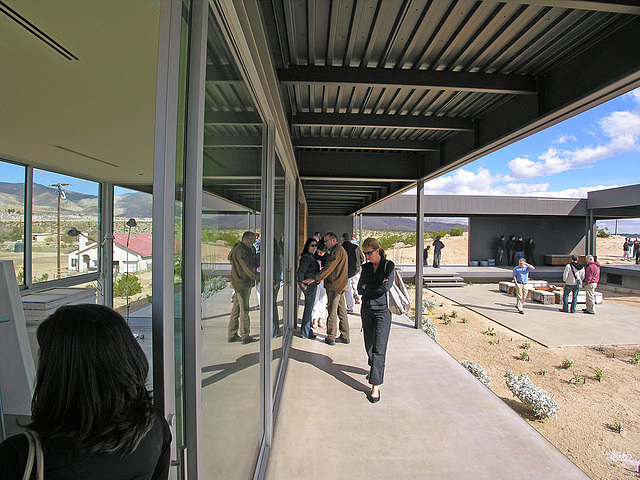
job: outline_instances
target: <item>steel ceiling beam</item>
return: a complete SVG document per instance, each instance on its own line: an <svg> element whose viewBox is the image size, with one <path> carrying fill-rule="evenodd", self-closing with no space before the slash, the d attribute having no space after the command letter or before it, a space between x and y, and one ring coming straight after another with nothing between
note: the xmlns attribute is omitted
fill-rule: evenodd
<svg viewBox="0 0 640 480"><path fill-rule="evenodd" d="M500 0L501 3L512 3L520 5L529 5L544 6L558 8L616 13L640 15L640 6L637 0L624 0L620 1L610 0L603 1L599 0Z"/></svg>
<svg viewBox="0 0 640 480"><path fill-rule="evenodd" d="M411 151L439 151L439 146L438 142L419 140L387 139L328 137L307 137L303 138L293 139L293 146L299 148L321 148L344 149L361 149L384 150Z"/></svg>
<svg viewBox="0 0 640 480"><path fill-rule="evenodd" d="M462 118L407 115L358 114L324 113L298 113L291 116L291 126L347 127L376 128L399 128L420 130L474 131L472 119Z"/></svg>
<svg viewBox="0 0 640 480"><path fill-rule="evenodd" d="M296 66L291 66L287 68L276 69L279 82L286 85L334 85L347 86L413 88L462 91L502 94L529 95L537 95L536 79L532 76L491 73L402 69L354 67Z"/></svg>
<svg viewBox="0 0 640 480"><path fill-rule="evenodd" d="M210 125L231 126L235 125L252 126L262 126L263 123L258 114L253 112L237 112L215 111L206 111L204 121L205 125Z"/></svg>

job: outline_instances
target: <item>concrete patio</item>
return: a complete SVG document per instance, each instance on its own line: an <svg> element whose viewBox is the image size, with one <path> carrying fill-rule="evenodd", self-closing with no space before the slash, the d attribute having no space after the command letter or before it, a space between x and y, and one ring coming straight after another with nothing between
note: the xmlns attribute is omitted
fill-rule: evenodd
<svg viewBox="0 0 640 480"><path fill-rule="evenodd" d="M445 351L403 316L394 316L387 359L385 382L381 389L381 402L371 405L365 397L369 387L364 377L368 372L358 315L350 315L352 344L325 345L323 334L312 340L294 337L265 479L274 480L286 478L323 479L400 479L510 479L522 477L541 479L589 479L584 473Z"/></svg>
<svg viewBox="0 0 640 480"><path fill-rule="evenodd" d="M579 304L575 314L559 313L557 304L545 305L528 300L525 304L525 315L520 315L515 308L515 297L499 291L497 284L475 284L459 288L434 288L433 291L547 347L640 344L640 312L607 302L606 295L603 303L596 306L596 315L582 314L583 304Z"/></svg>

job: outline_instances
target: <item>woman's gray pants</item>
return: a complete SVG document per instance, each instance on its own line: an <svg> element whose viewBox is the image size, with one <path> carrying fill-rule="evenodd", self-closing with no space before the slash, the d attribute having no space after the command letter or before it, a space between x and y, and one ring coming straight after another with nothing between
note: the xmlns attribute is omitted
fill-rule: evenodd
<svg viewBox="0 0 640 480"><path fill-rule="evenodd" d="M368 363L370 367L369 382L372 385L381 385L383 382L387 345L391 326L391 314L388 308L378 309L374 310L362 307L361 314L363 329L365 349L368 357Z"/></svg>

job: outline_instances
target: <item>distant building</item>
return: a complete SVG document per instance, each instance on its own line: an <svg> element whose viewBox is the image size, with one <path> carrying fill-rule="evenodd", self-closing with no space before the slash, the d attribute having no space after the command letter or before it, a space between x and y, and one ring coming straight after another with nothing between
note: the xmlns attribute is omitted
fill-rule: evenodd
<svg viewBox="0 0 640 480"><path fill-rule="evenodd" d="M113 262L114 273L127 273L150 269L152 262L152 234L130 234L128 249L127 247L127 234L114 234L113 245L114 243ZM89 239L85 234L78 235L79 241L78 248L67 251L68 255L68 267L69 271L85 272L97 270L98 263L97 252L97 243L93 240Z"/></svg>

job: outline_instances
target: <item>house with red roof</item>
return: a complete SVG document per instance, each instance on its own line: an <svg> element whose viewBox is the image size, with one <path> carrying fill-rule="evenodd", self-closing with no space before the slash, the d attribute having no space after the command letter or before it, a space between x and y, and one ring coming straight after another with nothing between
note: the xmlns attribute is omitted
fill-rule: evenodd
<svg viewBox="0 0 640 480"><path fill-rule="evenodd" d="M152 234L142 234L138 233L129 235L125 233L113 235L113 264L115 273L128 273L150 269L152 262ZM95 271L98 265L98 252L97 243L82 232L78 237L79 241L77 248L68 252L68 269L79 273Z"/></svg>

